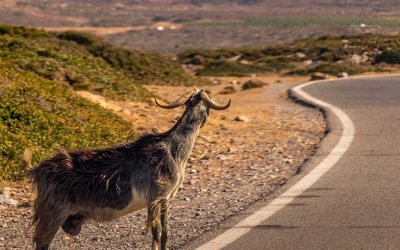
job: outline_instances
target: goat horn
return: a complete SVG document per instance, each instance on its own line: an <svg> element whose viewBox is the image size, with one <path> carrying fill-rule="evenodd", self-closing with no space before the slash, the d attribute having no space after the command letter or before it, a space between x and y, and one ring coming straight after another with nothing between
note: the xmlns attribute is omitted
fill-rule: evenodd
<svg viewBox="0 0 400 250"><path fill-rule="evenodd" d="M184 102L182 102L182 98L185 96L182 96L175 101L175 102L165 105L160 104L155 97L154 99L157 105L163 108L168 109L173 109L178 107L184 105Z"/></svg>
<svg viewBox="0 0 400 250"><path fill-rule="evenodd" d="M223 110L228 109L231 103L231 98L225 106L223 106L219 104L215 101L210 98L207 94L206 92L202 91L201 93L201 97L202 97L205 103L209 108L217 110Z"/></svg>

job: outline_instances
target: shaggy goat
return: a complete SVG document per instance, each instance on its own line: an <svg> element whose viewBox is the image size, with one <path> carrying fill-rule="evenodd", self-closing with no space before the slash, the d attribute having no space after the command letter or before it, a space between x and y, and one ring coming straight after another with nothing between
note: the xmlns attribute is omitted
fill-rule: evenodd
<svg viewBox="0 0 400 250"><path fill-rule="evenodd" d="M150 133L142 136L132 143L101 149L68 150L62 149L54 156L42 162L35 168L30 170L29 174L37 192L37 197L35 201L33 222L36 226L33 240L37 249L48 249L60 226L67 233L74 236L79 233L83 224L88 220L109 221L140 209L147 207L148 213L146 228L152 231L152 249L158 249L161 239L161 249L167 249L169 201L175 196L183 180L186 162L192 150L200 129L205 123L209 114L209 109L224 110L230 106L230 101L223 107L213 100L202 90L196 90L186 102L182 102L182 97L173 103L166 105L161 105L155 100L158 105L164 108L170 109L182 106L186 106L184 113L173 127L165 133ZM25 164L30 168L30 157L24 157Z"/></svg>

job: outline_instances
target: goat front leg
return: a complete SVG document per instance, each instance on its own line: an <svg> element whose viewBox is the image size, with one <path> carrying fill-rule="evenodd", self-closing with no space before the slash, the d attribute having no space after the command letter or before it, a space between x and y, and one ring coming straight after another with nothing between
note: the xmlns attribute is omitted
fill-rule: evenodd
<svg viewBox="0 0 400 250"><path fill-rule="evenodd" d="M161 204L161 218L160 216L162 230L161 239L161 250L167 250L168 233L169 229L168 222L169 204L168 201L163 201Z"/></svg>
<svg viewBox="0 0 400 250"><path fill-rule="evenodd" d="M150 228L152 232L152 250L158 250L159 248L159 244L161 236L161 231L162 229L160 223L160 205L159 203L153 204L155 203L151 203L148 208L147 229L148 232Z"/></svg>

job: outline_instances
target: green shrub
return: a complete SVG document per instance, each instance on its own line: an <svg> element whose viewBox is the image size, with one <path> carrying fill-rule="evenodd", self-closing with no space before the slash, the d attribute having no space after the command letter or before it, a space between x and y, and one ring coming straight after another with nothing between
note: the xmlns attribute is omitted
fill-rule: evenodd
<svg viewBox="0 0 400 250"><path fill-rule="evenodd" d="M310 75L310 74L318 72L336 76L337 75L342 72L345 72L349 74L349 75L360 74L364 72L371 71L373 70L373 68L354 65L348 64L336 64L324 63L326 64L321 64L310 68L304 69L299 69L287 72L288 75Z"/></svg>
<svg viewBox="0 0 400 250"><path fill-rule="evenodd" d="M267 72L270 69L263 66L248 64L241 64L237 62L229 62L221 60L217 60L211 62L204 65L204 68L198 71L196 75L203 76L247 76L253 73Z"/></svg>
<svg viewBox="0 0 400 250"><path fill-rule="evenodd" d="M396 64L400 64L400 50L398 49L394 50L386 50L384 51L380 54L375 57L375 62L378 63Z"/></svg>
<svg viewBox="0 0 400 250"><path fill-rule="evenodd" d="M133 79L137 82L141 84L179 85L193 85L200 82L185 73L183 69L178 62L172 61L162 56L148 53L143 53L136 51L114 46L96 36L86 33L69 31L67 32L59 33L57 37L63 40L72 41L84 46L92 54L103 59L114 68L122 70Z"/></svg>
<svg viewBox="0 0 400 250"><path fill-rule="evenodd" d="M260 88L266 85L268 85L264 82L259 80L253 79L246 81L242 86L242 90L245 90L255 88Z"/></svg>

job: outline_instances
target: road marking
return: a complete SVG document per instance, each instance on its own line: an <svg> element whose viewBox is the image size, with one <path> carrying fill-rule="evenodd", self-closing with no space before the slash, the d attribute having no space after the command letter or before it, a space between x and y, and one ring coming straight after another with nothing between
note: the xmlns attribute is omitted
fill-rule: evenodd
<svg viewBox="0 0 400 250"><path fill-rule="evenodd" d="M208 250L221 249L232 243L261 223L289 204L296 198L309 188L338 162L350 146L354 138L355 130L354 126L347 114L337 107L311 96L302 90L304 87L324 81L313 81L297 86L292 89L297 96L302 98L326 109L335 114L340 121L342 126L342 135L337 145L332 150L327 157L322 160L316 167L285 192L260 209L237 224L212 240L198 247L197 250Z"/></svg>

